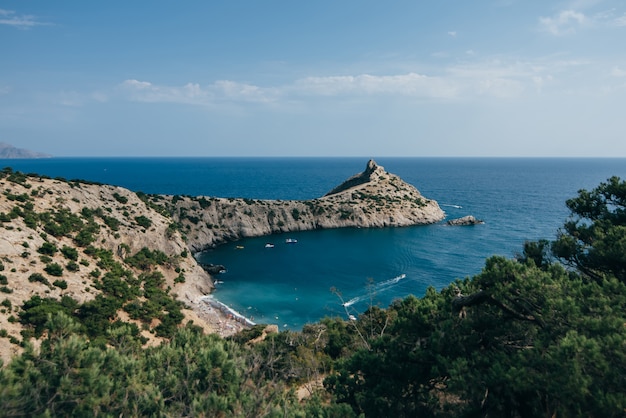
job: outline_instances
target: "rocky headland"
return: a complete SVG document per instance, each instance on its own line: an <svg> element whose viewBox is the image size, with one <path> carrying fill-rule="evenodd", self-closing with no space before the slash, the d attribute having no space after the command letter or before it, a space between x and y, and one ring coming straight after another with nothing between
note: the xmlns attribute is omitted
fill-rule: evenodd
<svg viewBox="0 0 626 418"><path fill-rule="evenodd" d="M248 237L327 228L356 227L395 227L437 223L446 216L436 202L422 196L419 191L370 160L365 170L351 178L320 198L300 201L240 199L199 196L148 195L109 185L24 174L5 169L0 172L0 357L5 360L20 350L24 340L37 341L30 326L23 323L25 301L31 308L60 309L54 304L66 297L76 302L75 312L100 306L116 306L115 310L107 313L109 322L119 321L137 324L148 344L156 344L167 335L167 325L193 323L206 331L229 335L244 327L241 323L227 319L224 314L202 300L213 288L212 278L196 261L193 254L220 244ZM164 305L155 307L155 299Z"/></svg>
<svg viewBox="0 0 626 418"><path fill-rule="evenodd" d="M220 244L245 238L298 231L350 227L372 228L381 227L398 227L431 224L444 220L445 215L436 201L426 198L414 187L370 160L364 171L350 178L323 196L312 200L266 200L205 197L173 196L162 197L173 210L172 217L179 223L191 250L197 252Z"/></svg>

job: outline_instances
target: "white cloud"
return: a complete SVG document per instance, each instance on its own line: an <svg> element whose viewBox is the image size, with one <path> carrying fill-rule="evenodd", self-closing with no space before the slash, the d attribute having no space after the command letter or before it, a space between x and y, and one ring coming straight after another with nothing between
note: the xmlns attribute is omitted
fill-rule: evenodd
<svg viewBox="0 0 626 418"><path fill-rule="evenodd" d="M619 17L614 19L613 22L614 25L620 27L625 27L626 25L626 13L623 14L623 15Z"/></svg>
<svg viewBox="0 0 626 418"><path fill-rule="evenodd" d="M453 100L471 100L480 98L511 99L538 94L546 94L557 88L563 89L565 81L573 74L579 74L589 63L548 58L534 61L523 61L503 57L499 59L483 60L474 60L435 70L430 74L416 72L376 75L364 73L360 74L311 76L272 86L262 86L230 80L219 80L207 85L192 83L180 86L169 86L133 79L126 80L118 86L117 95L128 100L151 103L176 103L203 106L216 106L224 104L244 105L255 104L278 106L290 106L296 103L306 103L309 99L331 100L350 100L356 98L362 101L384 98L388 99ZM625 72L615 67L613 74L619 75Z"/></svg>
<svg viewBox="0 0 626 418"><path fill-rule="evenodd" d="M552 17L539 17L540 29L556 36L562 36L576 32L579 28L618 27L626 27L626 13L622 12L622 16L618 16L615 9L601 10L593 12L590 10L600 2L594 1L581 1L571 4L569 9L561 11ZM583 8L588 10L582 13Z"/></svg>
<svg viewBox="0 0 626 418"><path fill-rule="evenodd" d="M132 100L144 102L166 102L199 105L211 105L220 102L228 101L249 102L269 102L273 100L271 90L247 84L221 80L203 88L199 83L189 83L181 87L161 86L148 82L131 79L123 82L119 87L121 91L129 95Z"/></svg>
<svg viewBox="0 0 626 418"><path fill-rule="evenodd" d="M540 17L539 22L542 29L556 36L561 36L566 34L575 32L578 27L586 24L589 20L583 13L572 10L565 10L552 17Z"/></svg>
<svg viewBox="0 0 626 418"><path fill-rule="evenodd" d="M34 26L47 25L47 23L37 21L35 16L29 15L19 15L13 11L4 9L0 9L0 25L6 25L15 27L21 29L28 29L34 27Z"/></svg>
<svg viewBox="0 0 626 418"><path fill-rule="evenodd" d="M626 77L626 70L624 70L618 67L614 67L611 72L611 76L616 77Z"/></svg>
<svg viewBox="0 0 626 418"><path fill-rule="evenodd" d="M377 76L366 74L351 76L308 77L297 81L288 89L294 93L300 95L338 96L345 95L393 95L436 98L444 98L453 97L456 93L453 85L438 77L432 77L415 73L408 74Z"/></svg>

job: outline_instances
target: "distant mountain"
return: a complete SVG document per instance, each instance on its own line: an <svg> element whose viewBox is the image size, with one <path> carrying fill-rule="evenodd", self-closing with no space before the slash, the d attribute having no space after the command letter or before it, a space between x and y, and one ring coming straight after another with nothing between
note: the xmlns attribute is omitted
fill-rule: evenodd
<svg viewBox="0 0 626 418"><path fill-rule="evenodd" d="M7 159L33 158L49 158L53 156L48 154L47 154L14 147L10 144L0 142L0 158Z"/></svg>

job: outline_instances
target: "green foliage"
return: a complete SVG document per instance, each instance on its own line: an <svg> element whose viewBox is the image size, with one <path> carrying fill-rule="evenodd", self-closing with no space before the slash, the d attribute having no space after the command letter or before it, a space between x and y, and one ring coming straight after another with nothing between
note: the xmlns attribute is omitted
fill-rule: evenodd
<svg viewBox="0 0 626 418"><path fill-rule="evenodd" d="M28 277L28 281L31 282L39 282L44 284L49 285L49 282L42 274L38 273L33 273Z"/></svg>
<svg viewBox="0 0 626 418"><path fill-rule="evenodd" d="M325 414L325 403L318 399L308 409L304 407L278 383L259 380L251 384L252 375L245 362L246 350L215 336L204 336L191 328L178 331L169 343L145 350L138 349L132 327L124 326L117 327L107 334L107 341L114 349L96 345L76 333L79 327L68 316L61 313L50 317L45 326L50 330L38 353L28 345L25 352L0 371L0 401L7 416L229 416L237 417L252 416L297 416L350 416L350 412L338 405L333 408L347 413Z"/></svg>
<svg viewBox="0 0 626 418"><path fill-rule="evenodd" d="M163 265L169 261L169 257L164 253L158 250L151 250L144 246L141 250L134 255L126 258L125 261L129 265L142 270L149 270L152 266L157 265Z"/></svg>
<svg viewBox="0 0 626 418"><path fill-rule="evenodd" d="M42 221L45 232L56 237L67 236L74 232L82 230L84 225L80 217L74 214L67 209L61 209L51 212L46 212L39 215Z"/></svg>
<svg viewBox="0 0 626 418"><path fill-rule="evenodd" d="M580 190L577 197L569 200L566 203L573 217L565 224L553 246L554 254L592 279L599 280L612 275L626 282L626 181L622 181L617 177L612 177L591 191Z"/></svg>
<svg viewBox="0 0 626 418"><path fill-rule="evenodd" d="M91 244L96 240L95 235L99 230L99 226L94 220L90 220L87 225L78 232L74 237L74 242L80 247L86 247Z"/></svg>
<svg viewBox="0 0 626 418"><path fill-rule="evenodd" d="M118 231L119 230L120 222L117 218L109 216L104 215L102 218L104 222L110 229L114 231Z"/></svg>
<svg viewBox="0 0 626 418"><path fill-rule="evenodd" d="M124 204L128 203L128 198L119 194L120 193L115 192L113 195L113 196L117 202Z"/></svg>
<svg viewBox="0 0 626 418"><path fill-rule="evenodd" d="M44 242L41 247L37 250L38 253L46 255L52 256L58 251L57 247L53 244L49 242Z"/></svg>
<svg viewBox="0 0 626 418"><path fill-rule="evenodd" d="M115 318L118 309L122 308L122 301L114 297L99 295L93 300L86 302L78 308L77 317L83 325L88 336L102 339L111 325L111 320Z"/></svg>
<svg viewBox="0 0 626 418"><path fill-rule="evenodd" d="M57 263L52 263L47 265L44 269L46 272L52 276L55 276L59 277L63 275L63 267Z"/></svg>
<svg viewBox="0 0 626 418"><path fill-rule="evenodd" d="M75 261L78 259L78 252L75 247L71 247L64 245L61 250L61 252L65 258L70 260Z"/></svg>
<svg viewBox="0 0 626 418"><path fill-rule="evenodd" d="M19 314L20 322L25 325L33 329L35 337L40 337L43 332L49 315L62 312L69 316L77 306L76 302L69 297L65 296L59 301L52 298L42 298L36 295L22 304L22 309Z"/></svg>
<svg viewBox="0 0 626 418"><path fill-rule="evenodd" d="M207 200L205 197L201 197L197 199L197 201L202 209L205 209L211 206L211 201Z"/></svg>
<svg viewBox="0 0 626 418"><path fill-rule="evenodd" d="M141 215L134 218L136 223L140 226L147 229L147 228L151 227L152 223L152 221L147 217L143 215Z"/></svg>
<svg viewBox="0 0 626 418"><path fill-rule="evenodd" d="M67 270L73 272L79 271L79 266L76 262L72 261L71 261L66 264L66 266Z"/></svg>
<svg viewBox="0 0 626 418"><path fill-rule="evenodd" d="M53 285L60 288L61 289L67 289L68 285L66 281L64 280L55 280L53 283Z"/></svg>

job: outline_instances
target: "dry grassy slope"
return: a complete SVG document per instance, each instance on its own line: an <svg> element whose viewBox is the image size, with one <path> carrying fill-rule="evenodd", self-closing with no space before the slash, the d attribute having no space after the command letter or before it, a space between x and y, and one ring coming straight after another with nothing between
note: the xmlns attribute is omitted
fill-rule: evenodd
<svg viewBox="0 0 626 418"><path fill-rule="evenodd" d="M184 197L168 197L175 206L174 217L182 224L187 235L187 242L195 252L226 242L243 238L295 231L347 227L395 227L436 223L444 219L445 215L437 203L422 196L418 190L395 175L387 172L371 160L363 173L358 174L333 190L333 193L314 200L298 201L263 200Z"/></svg>
<svg viewBox="0 0 626 418"><path fill-rule="evenodd" d="M119 220L120 224L117 231L110 230L99 217L94 217L100 226L94 246L112 251L117 262L123 263L123 258L135 253L144 247L161 251L169 256L172 261L170 265L156 267L164 274L167 283L180 300L193 307L199 296L210 292L212 285L209 277L190 254L183 256L188 250L185 242L176 230L168 230L171 220L150 208L131 191L118 187L80 183L33 177L27 177L20 183L10 181L6 177L0 180L0 213L8 214L16 207L27 203L15 200L15 196L27 196L36 213L65 210L78 215L83 208L95 209L102 208L104 213ZM79 271L73 272L64 269L62 277L52 277L44 271L45 266L37 251L45 241L43 237L60 249L64 246L77 247L70 237L56 237L44 233L41 225L33 229L29 228L20 216L8 222L0 222L0 259L5 269L0 272L8 282L6 286L13 293L0 292L0 302L9 300L11 309L4 305L0 306L0 329L8 330L8 336L0 339L0 356L6 361L10 355L19 349L15 344L10 344L8 337L13 336L21 340L19 323L8 321L11 315L17 318L19 307L34 295L59 298L63 295L68 295L80 302L93 299L98 292L93 286L92 278L89 273L96 269L97 260L87 255L79 248L79 260L88 265L79 264ZM41 273L52 283L56 278L67 281L67 289L63 290L56 286L48 286L42 283L27 281L32 273ZM145 229L137 224L135 217L144 215L153 222L149 228ZM58 251L51 259L64 267L69 261ZM177 267L184 272L185 282L175 284L174 279L178 276ZM186 310L185 315L197 324L201 322L192 310Z"/></svg>

